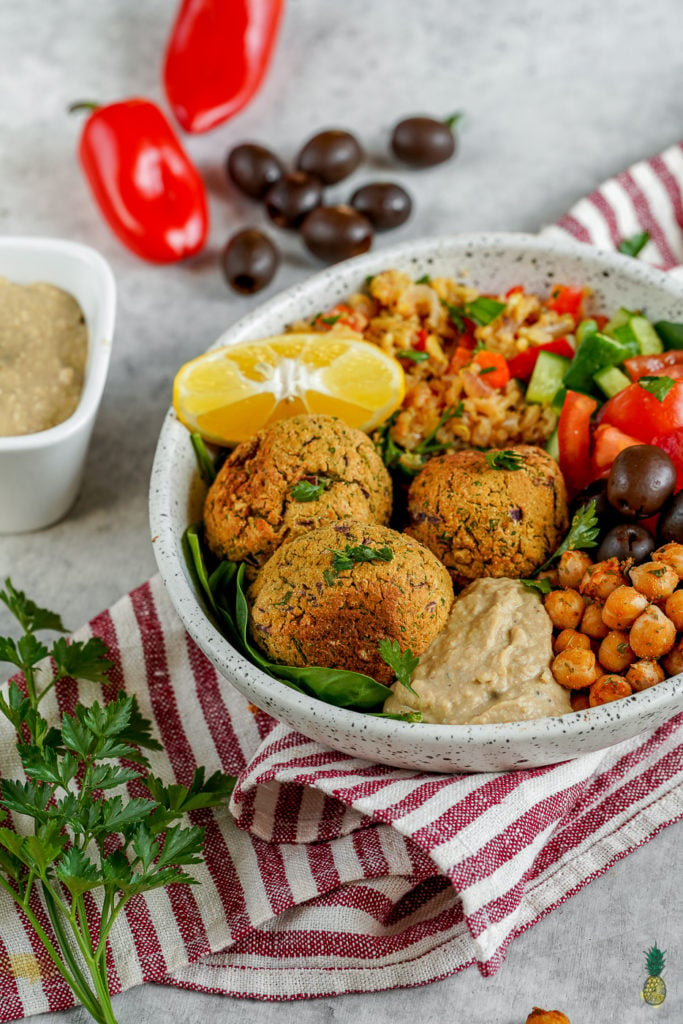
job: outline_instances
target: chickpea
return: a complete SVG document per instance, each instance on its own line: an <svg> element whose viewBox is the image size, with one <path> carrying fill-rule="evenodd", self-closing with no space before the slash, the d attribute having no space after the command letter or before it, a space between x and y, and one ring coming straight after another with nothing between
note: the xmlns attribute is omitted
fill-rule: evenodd
<svg viewBox="0 0 683 1024"><path fill-rule="evenodd" d="M665 657L663 657L661 664L666 674L667 678L683 672L683 640L680 640Z"/></svg>
<svg viewBox="0 0 683 1024"><path fill-rule="evenodd" d="M555 637L553 647L556 654L566 649L571 648L591 649L590 639L587 635L576 630L567 628L563 630Z"/></svg>
<svg viewBox="0 0 683 1024"><path fill-rule="evenodd" d="M609 629L628 629L645 610L648 605L647 598L633 587L624 585L617 588L609 595L602 609L602 620Z"/></svg>
<svg viewBox="0 0 683 1024"><path fill-rule="evenodd" d="M544 602L546 610L551 619L554 627L560 630L567 629L576 629L581 621L585 606L582 598L578 591L570 589L552 591L545 595Z"/></svg>
<svg viewBox="0 0 683 1024"><path fill-rule="evenodd" d="M561 685L569 689L581 689L591 685L596 678L596 660L594 652L577 648L569 648L556 655L551 665L551 670L556 681Z"/></svg>
<svg viewBox="0 0 683 1024"><path fill-rule="evenodd" d="M657 684L665 679L665 672L656 660L641 660L633 663L625 674L625 678L631 686L633 691L639 692L645 689Z"/></svg>
<svg viewBox="0 0 683 1024"><path fill-rule="evenodd" d="M658 607L651 605L636 619L631 628L629 636L629 642L632 649L638 658L658 658L668 653L675 644L676 636L675 626Z"/></svg>
<svg viewBox="0 0 683 1024"><path fill-rule="evenodd" d="M614 557L592 565L584 575L579 588L581 593L598 601L604 602L611 593L618 587L623 585L627 582L622 572L619 561Z"/></svg>
<svg viewBox="0 0 683 1024"><path fill-rule="evenodd" d="M667 564L674 568L680 578L683 579L683 545L675 542L671 542L664 545L652 553L652 559Z"/></svg>
<svg viewBox="0 0 683 1024"><path fill-rule="evenodd" d="M609 631L609 627L604 623L602 615L602 606L598 604L589 604L585 609L581 622L580 631L595 640L601 640L606 636Z"/></svg>
<svg viewBox="0 0 683 1024"><path fill-rule="evenodd" d="M667 598L663 609L666 615L673 623L677 631L683 631L683 590L677 590Z"/></svg>
<svg viewBox="0 0 683 1024"><path fill-rule="evenodd" d="M642 594L652 602L656 602L668 598L675 590L679 582L678 573L671 567L662 562L650 561L634 567L628 572L633 585L638 592Z"/></svg>
<svg viewBox="0 0 683 1024"><path fill-rule="evenodd" d="M548 579L552 588L558 588L560 584L558 572L554 567L550 569L539 572L537 578L540 579Z"/></svg>
<svg viewBox="0 0 683 1024"><path fill-rule="evenodd" d="M562 553L557 565L557 571L559 583L562 587L578 588L585 574L592 564L590 556L585 551L571 550Z"/></svg>
<svg viewBox="0 0 683 1024"><path fill-rule="evenodd" d="M636 659L635 655L629 645L629 638L626 632L612 629L602 641L599 651L598 658L601 665L606 669L607 673L620 673L627 669Z"/></svg>
<svg viewBox="0 0 683 1024"><path fill-rule="evenodd" d="M527 1018L526 1024L570 1024L570 1020L563 1012L556 1010L546 1011L535 1006Z"/></svg>
<svg viewBox="0 0 683 1024"><path fill-rule="evenodd" d="M574 690L570 692L570 703L573 711L586 710L589 706L589 690Z"/></svg>
<svg viewBox="0 0 683 1024"><path fill-rule="evenodd" d="M593 707L629 696L632 692L631 686L624 677L614 674L609 674L603 676L591 686L589 694L589 705Z"/></svg>

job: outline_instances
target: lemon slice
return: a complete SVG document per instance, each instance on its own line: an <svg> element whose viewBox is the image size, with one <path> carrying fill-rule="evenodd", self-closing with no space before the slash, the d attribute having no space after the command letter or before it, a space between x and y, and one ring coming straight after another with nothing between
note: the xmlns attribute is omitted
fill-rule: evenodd
<svg viewBox="0 0 683 1024"><path fill-rule="evenodd" d="M303 413L336 415L351 426L368 431L380 424L400 406L405 392L405 377L400 363L370 342L319 333L300 333L275 336L211 350L182 366L174 379L173 404L179 420L191 430L199 432L205 440L221 445L231 445L251 437L258 430L280 419Z"/></svg>

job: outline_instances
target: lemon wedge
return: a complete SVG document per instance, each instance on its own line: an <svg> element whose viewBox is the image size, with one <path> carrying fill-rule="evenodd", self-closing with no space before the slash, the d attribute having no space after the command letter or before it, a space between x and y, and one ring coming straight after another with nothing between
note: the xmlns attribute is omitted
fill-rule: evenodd
<svg viewBox="0 0 683 1024"><path fill-rule="evenodd" d="M368 431L382 423L401 405L405 392L405 377L400 363L372 343L357 339L318 333L291 333L213 349L183 365L175 376L173 391L173 406L180 421L192 431L199 432L206 441L221 445L232 445L249 438L257 431L277 420L304 413L335 415L351 426Z"/></svg>

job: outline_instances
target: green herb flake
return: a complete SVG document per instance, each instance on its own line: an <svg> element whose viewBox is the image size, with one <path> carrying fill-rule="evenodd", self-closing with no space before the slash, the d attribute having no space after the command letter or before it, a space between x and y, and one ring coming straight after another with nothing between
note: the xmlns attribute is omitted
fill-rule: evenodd
<svg viewBox="0 0 683 1024"><path fill-rule="evenodd" d="M319 499L324 491L329 487L332 482L330 478L323 476L317 475L315 476L305 477L299 481L290 489L289 496L292 500L304 503L313 501Z"/></svg>
<svg viewBox="0 0 683 1024"><path fill-rule="evenodd" d="M484 457L489 467L493 469L514 471L522 469L524 461L522 453L511 450L495 451L497 450L484 451Z"/></svg>
<svg viewBox="0 0 683 1024"><path fill-rule="evenodd" d="M411 684L411 677L419 662L419 658L415 657L409 647L402 652L398 641L387 637L379 641L378 647L380 655L385 663L394 671L397 681L408 689L414 696L418 696Z"/></svg>
<svg viewBox="0 0 683 1024"><path fill-rule="evenodd" d="M425 274L415 280L415 284L424 284L431 285L431 278L429 274L425 273Z"/></svg>
<svg viewBox="0 0 683 1024"><path fill-rule="evenodd" d="M326 316L322 316L318 317L318 322L322 323L326 325L331 326L335 325L341 318L342 313L334 315Z"/></svg>
<svg viewBox="0 0 683 1024"><path fill-rule="evenodd" d="M655 397L660 403L663 402L669 392L675 385L675 380L667 376L643 376L638 381L639 386Z"/></svg>
<svg viewBox="0 0 683 1024"><path fill-rule="evenodd" d="M388 562L393 560L394 556L393 550L389 546L385 545L378 548L374 548L364 544L353 546L347 543L344 550L330 549L333 556L333 569L336 573L352 569L354 564L381 561Z"/></svg>
<svg viewBox="0 0 683 1024"><path fill-rule="evenodd" d="M292 597L292 590L286 592L282 599L280 601L274 602L274 606L284 606L288 605Z"/></svg>
<svg viewBox="0 0 683 1024"><path fill-rule="evenodd" d="M478 326L487 326L500 316L506 307L506 303L484 296L480 296L472 301L456 306L442 300L454 324L462 333L465 329L465 319L469 320Z"/></svg>
<svg viewBox="0 0 683 1024"><path fill-rule="evenodd" d="M662 577L668 570L663 567L661 568L652 569L648 570L648 574L657 577Z"/></svg>
<svg viewBox="0 0 683 1024"><path fill-rule="evenodd" d="M629 645L627 641L623 641L618 643L616 649L618 653L623 654L627 653L629 649Z"/></svg>
<svg viewBox="0 0 683 1024"><path fill-rule="evenodd" d="M550 593L552 589L550 581L547 577L544 577L539 579L521 579L520 582L528 588L537 590L542 594L546 594Z"/></svg>
<svg viewBox="0 0 683 1024"><path fill-rule="evenodd" d="M592 499L577 510L572 519L569 530L565 538L556 550L537 571L537 573L545 570L567 550L584 550L593 548L597 545L600 529L596 511L596 499Z"/></svg>
<svg viewBox="0 0 683 1024"><path fill-rule="evenodd" d="M617 248L619 252L632 257L636 257L646 245L650 239L650 233L645 230L630 237L622 239Z"/></svg>
<svg viewBox="0 0 683 1024"><path fill-rule="evenodd" d="M400 359L407 359L412 361L415 363L421 363L427 361L429 358L429 354L424 351L419 351L412 349L401 349L396 352L396 357Z"/></svg>

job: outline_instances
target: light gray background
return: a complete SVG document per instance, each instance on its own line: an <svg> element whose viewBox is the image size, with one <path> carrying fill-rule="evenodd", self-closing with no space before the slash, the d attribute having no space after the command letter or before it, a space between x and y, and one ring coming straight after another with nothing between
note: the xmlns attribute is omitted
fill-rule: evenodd
<svg viewBox="0 0 683 1024"><path fill-rule="evenodd" d="M155 444L177 366L205 349L222 330L260 300L232 295L221 278L217 257L230 232L248 224L267 225L261 210L229 189L222 170L227 152L237 141L259 139L290 159L307 137L325 126L348 127L360 136L371 161L333 192L343 200L356 185L380 175L403 182L415 199L414 216L403 228L379 237L375 247L430 234L484 229L537 231L612 173L683 138L683 7L678 0L552 3L542 0L421 0L289 0L274 61L263 89L244 112L207 135L184 138L210 189L212 228L208 249L191 264L161 267L145 264L119 245L98 215L79 170L75 151L83 117L65 114L70 101L85 98L106 102L138 94L165 104L160 82L161 56L177 5L159 0L0 0L0 233L55 236L89 242L109 259L118 283L118 317L110 375L90 453L82 494L67 520L33 535L0 537L0 570L41 604L59 609L70 626L77 627L156 571L147 522L147 486ZM217 1020L318 1022L461 1021L465 1024L523 1024L533 1004L565 1010L574 1024L683 1021L683 902L677 844L683 832L673 825L514 942L502 971L485 981L472 969L425 988L289 1004L266 1004L205 996L154 985L137 989L114 999L120 1024ZM410 172L392 166L386 154L391 125L409 113L447 114L464 110L458 158L430 171ZM668 950L668 1000L656 1012L641 1002L644 950L654 941ZM295 238L277 233L286 258L266 297L320 268ZM35 1020L79 1024L89 1018L76 1010Z"/></svg>

